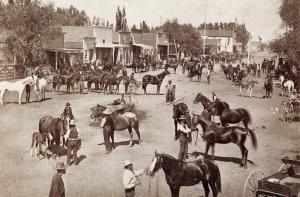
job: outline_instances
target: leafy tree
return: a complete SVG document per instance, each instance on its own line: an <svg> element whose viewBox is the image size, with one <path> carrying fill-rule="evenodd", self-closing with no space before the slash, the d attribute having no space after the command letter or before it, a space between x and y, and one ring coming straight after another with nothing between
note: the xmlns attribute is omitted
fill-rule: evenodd
<svg viewBox="0 0 300 197"><path fill-rule="evenodd" d="M150 28L148 26L145 21L142 21L142 23L140 23L140 30L145 33L149 33L150 32Z"/></svg>
<svg viewBox="0 0 300 197"><path fill-rule="evenodd" d="M44 53L45 45L45 41L49 35L52 35L56 33L51 31L49 27L51 19L53 16L53 5L42 5L39 0L29 1L20 0L16 0L7 4L0 3L0 23L9 31L9 35L6 41L8 45L8 54L14 54L18 63L28 66L33 66L42 63L46 58L46 54Z"/></svg>
<svg viewBox="0 0 300 197"><path fill-rule="evenodd" d="M245 24L240 24L242 25L237 25L235 32L236 32L236 38L238 42L242 43L242 47L243 51L244 51L247 44L250 38L250 34L246 28Z"/></svg>
<svg viewBox="0 0 300 197"><path fill-rule="evenodd" d="M55 10L53 10L53 16L51 19L51 25L55 25L55 26L59 25L64 26L82 26L86 25L89 21L89 19L85 12L86 11L81 11L77 9L73 6L72 5L68 8L59 8L59 7Z"/></svg>
<svg viewBox="0 0 300 197"><path fill-rule="evenodd" d="M128 29L126 15L125 7L124 6L122 12L119 7L119 5L116 12L116 28L115 26L116 31L127 31Z"/></svg>

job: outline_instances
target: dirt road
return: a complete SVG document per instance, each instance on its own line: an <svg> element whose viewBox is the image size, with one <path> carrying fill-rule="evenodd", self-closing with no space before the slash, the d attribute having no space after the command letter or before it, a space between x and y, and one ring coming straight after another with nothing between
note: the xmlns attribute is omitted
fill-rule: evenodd
<svg viewBox="0 0 300 197"><path fill-rule="evenodd" d="M140 122L140 129L144 144L128 148L129 135L127 131L119 131L114 135L117 146L109 156L104 154L102 130L98 127L89 125L90 108L98 104L106 104L120 97L119 95L107 95L92 93L81 95L77 94L71 95L58 95L54 93L47 93L48 100L40 103L34 102L28 105L19 105L11 103L0 106L1 119L0 138L1 136L0 153L1 158L0 163L1 169L0 180L1 196L8 197L47 196L49 191L52 177L55 173L54 164L60 160L66 162L66 157L59 158L54 161L45 159L39 160L30 156L31 133L38 130L38 120L45 115L59 116L62 112L65 102L69 101L73 108L73 112L81 132L82 146L78 154L83 159L78 166L71 166L64 177L67 196L123 196L122 176L123 170L122 164L124 160L131 159L137 169L149 166L156 150L172 155L176 157L179 151L179 142L173 140L174 130L172 115L172 106L165 104L165 95L137 95L138 109L146 112L146 117ZM279 107L282 101L288 99L278 96L279 89L275 88L274 97L270 100L262 99L264 92L261 83L253 89L254 98L238 97L238 87L233 86L230 81L225 80L221 72L213 73L211 85L207 85L205 77L202 82L192 82L178 69L176 74L170 74L164 80L161 92L165 92L164 87L168 79L172 79L176 87L176 98L184 97L191 111L199 113L203 110L201 104L191 104L198 91L211 98L211 91L215 91L219 97L228 102L232 108L242 107L249 110L253 119L251 126L255 130L258 140L258 148L255 152L248 139L246 145L249 150L249 160L248 169L240 168L236 162L241 156L239 148L234 144L216 146L217 163L221 172L223 192L219 196L230 197L241 197L244 184L249 173L258 167L268 175L277 171L281 164L280 158L285 155L290 156L300 153L299 136L299 123L287 123L280 120L280 114L271 110ZM154 178L144 177L140 178L142 185L136 187L136 196L155 196L157 191L161 197L170 196L170 192L162 171L158 172ZM180 195L188 197L204 196L204 191L201 184L191 187L182 187ZM200 139L197 146L189 145L189 152L204 152L204 143ZM16 95L8 92L5 102L16 102ZM149 86L148 92L155 93L155 86ZM137 78L141 79L144 74L137 74ZM149 193L149 182L151 182L151 188ZM135 140L138 137L134 134Z"/></svg>

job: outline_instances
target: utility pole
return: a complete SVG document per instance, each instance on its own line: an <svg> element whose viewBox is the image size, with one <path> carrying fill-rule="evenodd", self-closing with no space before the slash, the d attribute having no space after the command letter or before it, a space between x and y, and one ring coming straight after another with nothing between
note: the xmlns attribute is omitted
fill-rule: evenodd
<svg viewBox="0 0 300 197"><path fill-rule="evenodd" d="M206 27L207 17L207 13L206 0L205 1L204 9L206 10L204 10L205 16L204 30L204 34L202 38L203 38L203 56L205 56L206 41L207 36L206 35Z"/></svg>

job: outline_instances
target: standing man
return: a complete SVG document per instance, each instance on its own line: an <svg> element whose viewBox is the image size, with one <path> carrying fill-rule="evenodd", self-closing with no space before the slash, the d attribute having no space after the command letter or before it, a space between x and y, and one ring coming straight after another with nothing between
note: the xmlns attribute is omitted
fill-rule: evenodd
<svg viewBox="0 0 300 197"><path fill-rule="evenodd" d="M191 130L188 127L186 123L186 119L185 115L181 115L178 119L179 121L177 126L177 130L179 134L180 149L178 157L178 159L183 160L185 160L189 157L187 156L188 150L188 138L190 137L191 133L190 134Z"/></svg>
<svg viewBox="0 0 300 197"><path fill-rule="evenodd" d="M72 109L69 102L67 102L65 106L64 110L61 116L65 119L67 120L67 126L69 130L69 121L72 119L74 119L74 116L72 112Z"/></svg>
<svg viewBox="0 0 300 197"><path fill-rule="evenodd" d="M166 103L172 102L173 101L173 97L172 99L173 95L172 96L173 91L172 80L169 80L167 85L166 86Z"/></svg>
<svg viewBox="0 0 300 197"><path fill-rule="evenodd" d="M82 71L80 71L80 75L79 84L80 94L83 94L84 84L84 76Z"/></svg>
<svg viewBox="0 0 300 197"><path fill-rule="evenodd" d="M80 145L80 141L78 137L79 137L79 131L76 127L76 124L74 119L72 119L69 124L70 128L67 132L66 134L67 142L67 165L70 166L71 164L71 154L73 151L73 156L75 165L78 165L77 156L77 152L79 149Z"/></svg>
<svg viewBox="0 0 300 197"><path fill-rule="evenodd" d="M146 169L143 169L136 171L133 170L133 164L129 160L125 160L127 161L124 161L124 167L125 169L123 175L123 183L125 190L125 197L134 197L135 195L135 189L136 185L140 185L141 183L139 179L138 180L138 176L140 176L146 173Z"/></svg>
<svg viewBox="0 0 300 197"><path fill-rule="evenodd" d="M109 154L112 150L111 144L110 141L110 137L112 138L112 142L113 144L114 132L114 125L113 120L111 114L112 116L112 112L111 110L107 108L107 109L103 111L103 114L104 116L101 122L101 127L103 128L103 132L104 142L106 150L105 154Z"/></svg>
<svg viewBox="0 0 300 197"><path fill-rule="evenodd" d="M49 197L65 197L65 192L64 183L61 175L66 173L66 168L63 162L57 162L56 166L57 174L54 175L52 179L52 182L49 194Z"/></svg>
<svg viewBox="0 0 300 197"><path fill-rule="evenodd" d="M211 68L209 66L208 68L207 71L208 69L207 76L207 83L210 84Z"/></svg>

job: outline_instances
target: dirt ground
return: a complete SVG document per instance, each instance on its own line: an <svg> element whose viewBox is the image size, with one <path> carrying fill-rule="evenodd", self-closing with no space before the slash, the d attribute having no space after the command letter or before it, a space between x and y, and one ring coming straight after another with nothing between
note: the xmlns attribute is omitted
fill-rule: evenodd
<svg viewBox="0 0 300 197"><path fill-rule="evenodd" d="M117 131L115 135L117 146L110 155L104 154L105 150L103 143L102 129L98 127L89 125L90 108L98 104L107 104L120 97L120 95L106 95L95 93L66 95L68 94L58 95L53 92L48 92L46 101L20 105L16 104L17 96L13 93L7 93L5 97L6 104L0 107L0 135L1 139L0 148L0 164L1 168L0 179L1 197L40 197L48 195L52 177L55 173L54 165L58 161L66 161L66 156L55 159L44 159L40 160L30 156L31 133L38 131L38 123L40 118L45 115L60 116L67 101L71 103L83 143L78 155L83 159L78 166L71 166L64 177L66 192L66 196L101 196L105 197L112 196L124 196L122 183L123 167L123 161L129 159L133 162L136 169L149 167L155 150L177 157L179 150L179 142L174 140L174 127L172 117L172 106L165 103L165 95L143 95L140 88L140 95L134 96L138 101L137 109L146 112L146 117L140 122L140 130L143 141L142 145L135 144L133 148L128 147L129 135L127 131ZM274 96L271 100L262 98L264 91L261 84L254 87L254 98L238 96L239 90L231 82L224 79L222 73L218 70L212 77L212 83L208 85L204 76L202 82L192 81L182 74L180 67L175 74L166 75L160 92L165 93L165 83L171 78L176 86L176 98L184 97L184 102L188 104L190 110L200 114L203 108L201 104L193 104L193 100L199 91L211 99L211 92L215 91L220 98L228 102L231 108L243 107L250 111L253 121L250 127L254 129L258 139L258 150L253 150L249 139L246 144L249 151L248 160L248 169L240 168L237 162L241 155L239 148L233 144L224 145L216 144L216 161L221 171L222 187L223 191L219 196L228 197L241 197L246 179L250 172L258 168L268 175L275 173L282 164L280 158L284 156L293 156L300 153L299 136L300 136L299 123L291 123L283 122L279 113L273 110L280 107L281 102L289 98L279 96L279 88L274 88ZM136 196L156 196L158 191L161 197L170 196L170 192L165 180L163 171L161 170L152 178L145 176L140 178L142 185L136 187ZM181 187L180 196L187 197L205 196L202 184L190 187ZM197 146L189 144L189 153L195 151L204 153L204 143L199 139ZM150 85L148 89L148 93L156 93L156 88ZM136 74L136 79L141 79L145 73ZM157 74L162 71L149 72ZM34 94L31 100L35 100ZM122 85L121 91L125 90ZM133 138L137 139L136 133Z"/></svg>

